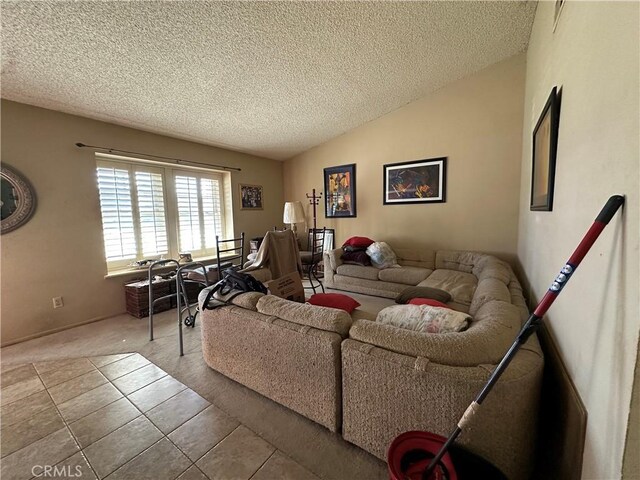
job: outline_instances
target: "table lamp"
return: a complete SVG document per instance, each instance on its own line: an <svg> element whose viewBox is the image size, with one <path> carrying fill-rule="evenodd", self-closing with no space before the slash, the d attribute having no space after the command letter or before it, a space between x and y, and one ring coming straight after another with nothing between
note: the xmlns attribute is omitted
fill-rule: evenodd
<svg viewBox="0 0 640 480"><path fill-rule="evenodd" d="M294 202L286 202L284 207L283 222L286 224L291 224L291 228L294 233L296 233L297 229L296 224L304 222L306 220L303 207L301 201L296 201Z"/></svg>

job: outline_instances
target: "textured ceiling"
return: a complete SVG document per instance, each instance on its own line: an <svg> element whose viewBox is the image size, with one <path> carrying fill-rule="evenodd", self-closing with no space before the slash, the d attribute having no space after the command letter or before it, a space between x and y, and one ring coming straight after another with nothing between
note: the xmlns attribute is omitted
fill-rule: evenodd
<svg viewBox="0 0 640 480"><path fill-rule="evenodd" d="M2 97L12 100L272 158L285 159L376 118L449 83L526 49L535 11L535 2L258 2L214 2L24 1L2 1Z"/></svg>

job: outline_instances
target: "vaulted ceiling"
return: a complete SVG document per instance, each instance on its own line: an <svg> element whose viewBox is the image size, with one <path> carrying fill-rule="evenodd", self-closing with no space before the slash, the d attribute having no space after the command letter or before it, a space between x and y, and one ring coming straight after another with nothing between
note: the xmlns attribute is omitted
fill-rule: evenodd
<svg viewBox="0 0 640 480"><path fill-rule="evenodd" d="M149 2L71 1L2 1L2 98L276 159L286 159L423 96L447 84L526 49L536 7L531 1L463 2L252 2L153 1Z"/></svg>

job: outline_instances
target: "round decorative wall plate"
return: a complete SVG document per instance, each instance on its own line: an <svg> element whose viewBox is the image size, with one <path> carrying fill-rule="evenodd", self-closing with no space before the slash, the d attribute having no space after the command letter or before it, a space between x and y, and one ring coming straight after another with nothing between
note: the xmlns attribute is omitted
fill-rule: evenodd
<svg viewBox="0 0 640 480"><path fill-rule="evenodd" d="M0 216L1 234L5 234L18 228L27 222L34 213L36 205L36 197L33 188L27 179L10 167L5 164L0 166Z"/></svg>

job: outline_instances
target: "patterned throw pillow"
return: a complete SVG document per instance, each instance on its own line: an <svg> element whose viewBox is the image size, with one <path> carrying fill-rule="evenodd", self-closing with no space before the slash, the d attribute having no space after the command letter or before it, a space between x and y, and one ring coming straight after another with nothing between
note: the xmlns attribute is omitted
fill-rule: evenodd
<svg viewBox="0 0 640 480"><path fill-rule="evenodd" d="M376 321L383 324L390 325L401 328L426 333L446 333L459 332L465 330L469 325L471 318L468 314L447 308L433 307L426 305L394 305L383 309L378 314Z"/></svg>

